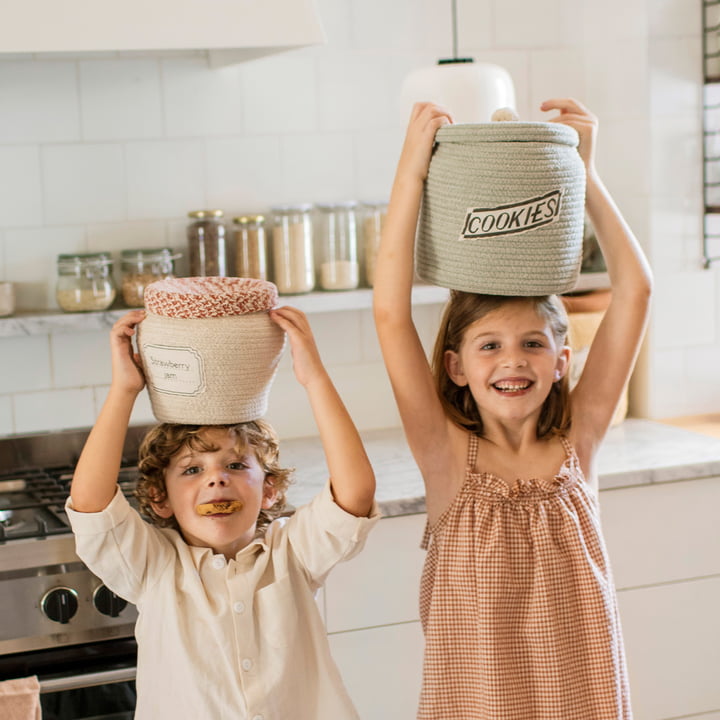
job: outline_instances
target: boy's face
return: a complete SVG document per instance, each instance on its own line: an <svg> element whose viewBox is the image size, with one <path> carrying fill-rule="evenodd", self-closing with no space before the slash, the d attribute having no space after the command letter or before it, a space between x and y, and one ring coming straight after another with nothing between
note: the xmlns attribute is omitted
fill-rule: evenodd
<svg viewBox="0 0 720 720"><path fill-rule="evenodd" d="M165 518L175 516L186 542L192 546L212 548L214 552L231 558L254 539L257 519L261 509L273 507L277 493L268 481L252 447L236 450L236 438L224 429L209 429L202 438L218 450L205 452L184 447L173 456L165 472L167 496L165 502L152 505L157 514ZM240 502L241 508L235 512L202 515L197 511L198 504Z"/></svg>

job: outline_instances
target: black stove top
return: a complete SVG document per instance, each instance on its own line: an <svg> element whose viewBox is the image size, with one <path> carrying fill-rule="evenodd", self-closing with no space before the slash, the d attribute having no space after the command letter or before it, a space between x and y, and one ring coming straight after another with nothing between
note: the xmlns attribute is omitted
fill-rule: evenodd
<svg viewBox="0 0 720 720"><path fill-rule="evenodd" d="M66 465L60 466L0 472L0 543L17 539L40 538L72 532L64 508L70 490L73 468ZM123 493L136 508L134 489L137 477L137 467L122 468L117 479Z"/></svg>

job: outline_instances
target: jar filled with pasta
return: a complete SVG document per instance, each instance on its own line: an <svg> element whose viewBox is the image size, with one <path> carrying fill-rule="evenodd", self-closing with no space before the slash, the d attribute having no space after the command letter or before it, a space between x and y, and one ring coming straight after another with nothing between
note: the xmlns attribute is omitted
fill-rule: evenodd
<svg viewBox="0 0 720 720"><path fill-rule="evenodd" d="M265 224L265 217L261 215L245 215L233 218L233 232L235 247L235 273L237 277L244 277L265 280L269 279Z"/></svg>
<svg viewBox="0 0 720 720"><path fill-rule="evenodd" d="M174 276L174 260L180 257L179 253L174 255L170 248L156 248L154 249L130 249L121 251L121 270L122 274L121 287L123 302L129 307L142 307L145 287L154 281Z"/></svg>

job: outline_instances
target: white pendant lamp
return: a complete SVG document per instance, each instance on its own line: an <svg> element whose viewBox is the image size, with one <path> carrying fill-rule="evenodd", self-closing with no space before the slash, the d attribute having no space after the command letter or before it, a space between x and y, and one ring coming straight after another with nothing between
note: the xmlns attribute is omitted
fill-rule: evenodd
<svg viewBox="0 0 720 720"><path fill-rule="evenodd" d="M456 0L452 0L453 58L439 59L435 66L421 68L410 73L404 80L400 95L400 109L403 120L408 119L413 103L423 101L430 101L449 109L456 123L473 123L490 122L493 111L507 107L515 110L516 105L514 87L510 74L500 66L487 63L477 63L471 58L458 58L457 41L457 17Z"/></svg>

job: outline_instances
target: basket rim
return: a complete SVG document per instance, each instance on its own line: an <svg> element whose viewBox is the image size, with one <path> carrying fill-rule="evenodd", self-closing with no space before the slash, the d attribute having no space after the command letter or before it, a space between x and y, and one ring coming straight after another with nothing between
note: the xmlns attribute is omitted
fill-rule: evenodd
<svg viewBox="0 0 720 720"><path fill-rule="evenodd" d="M560 144L572 147L577 147L579 143L579 135L575 129L560 123L507 121L503 122L494 121L483 123L467 123L447 124L438 129L435 136L435 143L461 143L474 144L498 142L540 142Z"/></svg>

